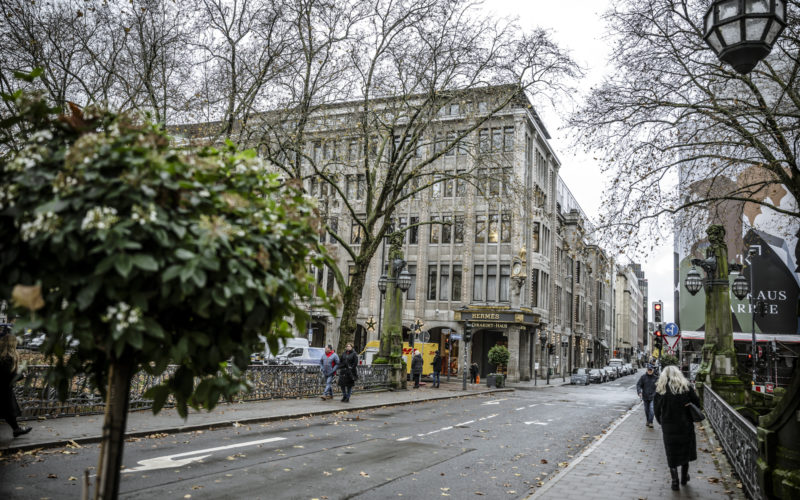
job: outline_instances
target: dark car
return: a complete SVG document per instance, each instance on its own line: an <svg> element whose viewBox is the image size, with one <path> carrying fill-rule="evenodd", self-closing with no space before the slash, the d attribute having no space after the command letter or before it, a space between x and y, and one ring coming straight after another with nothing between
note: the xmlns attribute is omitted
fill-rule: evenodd
<svg viewBox="0 0 800 500"><path fill-rule="evenodd" d="M589 371L584 368L576 368L571 376L570 383L573 385L587 385L590 383L589 378Z"/></svg>
<svg viewBox="0 0 800 500"><path fill-rule="evenodd" d="M589 372L589 382L592 383L602 383L604 380L603 373L598 369L591 369Z"/></svg>

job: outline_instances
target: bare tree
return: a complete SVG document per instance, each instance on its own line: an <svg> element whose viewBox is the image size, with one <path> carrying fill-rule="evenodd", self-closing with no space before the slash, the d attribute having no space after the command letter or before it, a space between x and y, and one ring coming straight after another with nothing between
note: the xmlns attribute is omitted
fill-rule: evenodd
<svg viewBox="0 0 800 500"><path fill-rule="evenodd" d="M400 3L377 0L361 2L345 16L340 9L326 11L315 1L309 0L298 16L300 63L289 77L285 112L266 113L256 133L261 151L291 178L307 181L311 193L320 198L322 217L339 212L354 225L356 237L345 238L333 227L326 228L353 264L353 270L342 270L330 261L342 299L339 346L354 341L358 308L369 266L385 237L394 230L393 217L397 209L413 197L452 180L475 181L475 172L444 171L441 158L458 149L479 156L479 148L474 148L476 130L507 107L527 101L519 97L525 92L559 92L567 79L579 73L573 62L541 30L526 35L514 23L481 18L472 3L419 0ZM442 123L450 113L458 117L456 127Z"/></svg>
<svg viewBox="0 0 800 500"><path fill-rule="evenodd" d="M706 0L617 0L606 16L617 42L611 57L614 69L603 84L592 90L584 105L571 117L570 124L580 129L577 140L588 149L603 152L604 169L612 181L604 199L604 211L598 226L607 229L608 242L621 247L653 243L654 239L639 239L640 224L653 229L669 215L682 213L681 221L706 220L709 208L731 206L719 203L728 200L740 207L767 208L794 218L799 217L800 173L797 154L800 105L797 82L800 65L799 50L798 2L790 1L788 26L770 56L746 77L720 62L702 39L702 16L710 3ZM779 190L789 194L790 201L774 196Z"/></svg>
<svg viewBox="0 0 800 500"><path fill-rule="evenodd" d="M292 33L288 28L283 11L287 7L281 0L202 0L196 21L196 30L201 36L194 42L200 51L200 57L210 70L206 74L213 99L210 104L221 123L215 137L228 137L246 126L254 112L270 108L276 104L270 99L271 91L270 86L285 67L289 59L287 55Z"/></svg>

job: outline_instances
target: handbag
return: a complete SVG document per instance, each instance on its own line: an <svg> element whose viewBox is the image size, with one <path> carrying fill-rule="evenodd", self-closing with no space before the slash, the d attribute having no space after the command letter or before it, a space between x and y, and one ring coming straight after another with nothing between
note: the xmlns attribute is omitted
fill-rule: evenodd
<svg viewBox="0 0 800 500"><path fill-rule="evenodd" d="M703 413L695 404L690 402L686 405L690 420L693 422L702 422L705 418Z"/></svg>

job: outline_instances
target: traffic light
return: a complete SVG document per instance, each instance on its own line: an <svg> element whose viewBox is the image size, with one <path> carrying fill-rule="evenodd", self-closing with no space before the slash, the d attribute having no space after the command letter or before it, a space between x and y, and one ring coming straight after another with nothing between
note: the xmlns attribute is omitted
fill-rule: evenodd
<svg viewBox="0 0 800 500"><path fill-rule="evenodd" d="M548 350L548 354L553 355L554 353L554 344L550 343L547 346Z"/></svg>
<svg viewBox="0 0 800 500"><path fill-rule="evenodd" d="M467 324L465 327L464 334L464 341L466 342L470 342L472 337L471 325Z"/></svg>
<svg viewBox="0 0 800 500"><path fill-rule="evenodd" d="M663 344L663 335L661 330L660 329L656 329L653 334L655 338L655 345L659 350L662 348Z"/></svg>
<svg viewBox="0 0 800 500"><path fill-rule="evenodd" d="M663 303L660 301L658 301L653 303L653 310L654 314L653 318L653 322L658 324L663 322L662 315Z"/></svg>

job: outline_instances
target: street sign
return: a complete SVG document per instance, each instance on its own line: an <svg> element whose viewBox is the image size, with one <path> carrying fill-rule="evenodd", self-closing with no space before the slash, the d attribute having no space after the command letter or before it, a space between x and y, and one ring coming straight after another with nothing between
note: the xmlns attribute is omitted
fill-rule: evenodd
<svg viewBox="0 0 800 500"><path fill-rule="evenodd" d="M674 351L674 350L678 343L680 339L679 335L675 336L670 336L664 337L664 339L670 351Z"/></svg>
<svg viewBox="0 0 800 500"><path fill-rule="evenodd" d="M419 334L419 338L422 343L426 343L429 342L430 338L430 335L428 331L424 331Z"/></svg>
<svg viewBox="0 0 800 500"><path fill-rule="evenodd" d="M674 323L667 323L665 327L664 328L664 333L669 337L675 337L680 335L680 331L678 326Z"/></svg>
<svg viewBox="0 0 800 500"><path fill-rule="evenodd" d="M451 334L450 336L450 340L460 340L462 339L461 335L457 334Z"/></svg>

